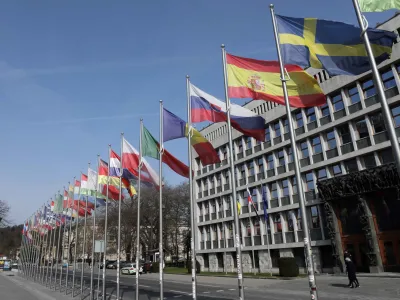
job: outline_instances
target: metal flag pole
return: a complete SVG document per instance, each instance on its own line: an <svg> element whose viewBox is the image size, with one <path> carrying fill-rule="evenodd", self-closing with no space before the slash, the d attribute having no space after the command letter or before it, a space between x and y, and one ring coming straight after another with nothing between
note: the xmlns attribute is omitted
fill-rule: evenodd
<svg viewBox="0 0 400 300"><path fill-rule="evenodd" d="M66 231L68 227L67 226L68 216L68 212L66 211L67 213L65 217L64 232L63 231L62 242L61 260L60 281L59 279L59 282L60 286L59 291L61 292L62 283L63 275L63 263L65 247L66 239ZM70 221L71 223L71 218Z"/></svg>
<svg viewBox="0 0 400 300"><path fill-rule="evenodd" d="M195 224L194 219L195 221L195 207L193 193L194 195L193 186L192 159L192 151L191 140L193 133L191 126L191 110L190 87L190 78L188 74L186 77L187 99L187 116L188 138L188 149L189 171L189 190L190 194L191 228L191 239L190 243L191 247L192 281L192 298L195 300L197 299L197 287L196 264L196 251L195 247L196 243L196 236L195 232L196 232Z"/></svg>
<svg viewBox="0 0 400 300"><path fill-rule="evenodd" d="M311 249L311 242L309 234L308 224L305 203L303 187L299 165L298 152L295 138L293 122L288 95L286 83L291 78L285 78L285 68L282 59L276 21L273 4L271 4L270 8L273 26L276 45L278 60L279 60L282 86L284 95L286 111L288 121L291 144L292 145L294 161L295 173L296 180L298 184L299 202L302 216L302 220L304 231L304 246L307 270L310 289L310 295L312 300L317 300L318 296L314 273L314 268Z"/></svg>
<svg viewBox="0 0 400 300"><path fill-rule="evenodd" d="M53 218L54 223L53 234L53 239L51 249L51 264L50 273L49 284L49 288L52 288L53 277L54 261L54 252L56 236L57 229L57 225L56 216L54 215L54 220ZM56 199L56 197L54 198ZM56 200L55 201L56 204ZM53 213L54 214L54 210Z"/></svg>
<svg viewBox="0 0 400 300"><path fill-rule="evenodd" d="M134 299L139 299L139 271L140 267L139 263L140 263L139 259L140 255L140 216L141 194L141 179L142 157L142 138L143 124L143 120L141 117L140 122L139 147L139 156L138 177L138 184L137 205L137 220L136 241L136 283L135 292L136 298Z"/></svg>
<svg viewBox="0 0 400 300"><path fill-rule="evenodd" d="M26 222L24 220L23 225L23 232L21 238L20 251L18 257L18 275L21 276L23 272L22 271L22 262L23 258L24 244L24 240L25 226Z"/></svg>
<svg viewBox="0 0 400 300"><path fill-rule="evenodd" d="M60 218L60 225L58 229L59 229L58 236L57 248L55 256L56 260L55 272L54 285L54 290L58 289L57 288L57 282L58 264L58 257L60 245L61 234L62 226L62 221ZM60 196L60 191L58 193ZM58 215L61 216L61 215L62 214Z"/></svg>
<svg viewBox="0 0 400 300"><path fill-rule="evenodd" d="M73 205L75 200L74 193L74 189L76 181L76 177L74 175L73 185L74 183L72 194L72 203L70 204L70 208L69 208L71 213L70 220L69 230L68 234L68 237L67 244L68 242L67 258L66 276L65 291L66 296L68 292L68 288L69 270L70 255L71 239L72 228L73 210ZM69 189L71 187L69 182ZM71 207L72 205L72 209Z"/></svg>
<svg viewBox="0 0 400 300"><path fill-rule="evenodd" d="M97 289L96 298L97 300L99 299L100 287L100 272L101 252L102 247L101 246L102 242L100 239L100 251L98 255L97 266ZM98 187L98 180L100 161L100 155L98 155L98 163L96 181L95 200L95 208L97 207L97 203ZM93 252L94 253L93 257L95 257L95 253ZM93 268L94 270L94 266L93 264ZM97 229L96 230L97 232Z"/></svg>
<svg viewBox="0 0 400 300"><path fill-rule="evenodd" d="M398 140L395 129L393 124L393 120L388 103L386 97L381 77L378 70L373 52L367 31L368 27L368 23L364 15L362 15L358 0L353 0L353 3L359 24L362 30L361 35L364 40L366 51L368 55L370 62L373 76L377 89L381 106L383 116L389 137L391 143L393 154L395 161L398 173L400 174L400 149Z"/></svg>
<svg viewBox="0 0 400 300"><path fill-rule="evenodd" d="M80 291L80 297L82 300L83 296L83 287L84 281L83 277L84 273L84 269L86 260L86 248L87 250L86 243L86 232L87 222L88 202L88 196L89 192L87 189L85 204L85 213L84 224L83 235L82 254L82 259L81 272Z"/></svg>
<svg viewBox="0 0 400 300"><path fill-rule="evenodd" d="M234 204L234 212L235 234L235 244L237 256L237 271L238 277L239 299L244 300L243 272L242 269L242 258L240 238L240 230L239 217L237 207L236 181L234 161L234 157L232 137L232 131L230 115L230 107L231 109L230 101L228 93L228 81L226 67L226 52L225 47L223 44L221 47L222 51L223 69L224 81L224 85L226 105L227 117L228 141L229 139L230 163L231 174L230 178L232 190L232 197Z"/></svg>
<svg viewBox="0 0 400 300"><path fill-rule="evenodd" d="M47 261L45 281L45 284L47 287L49 274L49 268L51 255L53 239L54 232L53 234L54 229L52 225L52 220L50 220L49 223L51 228L50 233L50 240L48 246L47 257ZM52 262L51 265L52 267Z"/></svg>
<svg viewBox="0 0 400 300"><path fill-rule="evenodd" d="M118 231L117 252L117 292L116 290L117 296L117 300L120 300L120 265L121 245L121 212L122 192L122 162L122 154L121 157L120 165L119 192L118 213ZM121 153L122 151L122 146L124 135L123 131L121 134Z"/></svg>
<svg viewBox="0 0 400 300"><path fill-rule="evenodd" d="M79 219L80 205L81 192L81 188L80 186L79 194L77 216L75 228L75 232L74 237L75 240L74 251L73 270L72 287L71 295L72 299L74 297L75 287L76 266L77 251L77 247L78 241L77 239L78 235ZM81 186L82 184L82 177L81 179Z"/></svg>
<svg viewBox="0 0 400 300"><path fill-rule="evenodd" d="M160 291L160 300L164 299L163 272L164 261L163 246L163 213L162 190L163 189L162 182L163 184L162 175L162 168L163 164L162 159L164 149L163 148L163 102L164 101L160 100L160 132L159 130L160 138L160 142L159 156L160 154L159 163L159 219L159 269Z"/></svg>
<svg viewBox="0 0 400 300"><path fill-rule="evenodd" d="M43 260L43 264L44 264L45 264L47 251L49 243L50 243L51 231L52 230L47 229L46 238L46 242L44 247ZM41 280L42 284L45 284L44 280L45 278L45 274L48 269L48 262L45 271L44 265L43 266L43 271L41 275Z"/></svg>
<svg viewBox="0 0 400 300"><path fill-rule="evenodd" d="M265 226L266 232L267 248L267 250L269 258L269 262L268 264L270 272L270 276L272 276L272 263L270 251L270 246L269 237L268 226L267 219L264 219Z"/></svg>
<svg viewBox="0 0 400 300"><path fill-rule="evenodd" d="M109 183L109 171L110 161L111 147L111 143L107 146L109 147L108 152L108 161L107 178L106 193L105 214L105 223L104 242L104 246L103 267L103 272L102 276L103 280L102 285L102 296L103 300L106 300L106 259L108 240L107 241L108 221L108 211Z"/></svg>
<svg viewBox="0 0 400 300"><path fill-rule="evenodd" d="M92 212L92 240L91 267L90 290L90 295L89 299L92 300L94 296L94 288L93 286L94 274L95 256L94 258L95 252L95 241L96 221L96 211L95 213L97 202L97 190L98 176L96 176L95 194L94 197L94 208ZM99 169L100 159L100 155L97 155L97 172ZM90 162L89 164L89 169L90 167Z"/></svg>

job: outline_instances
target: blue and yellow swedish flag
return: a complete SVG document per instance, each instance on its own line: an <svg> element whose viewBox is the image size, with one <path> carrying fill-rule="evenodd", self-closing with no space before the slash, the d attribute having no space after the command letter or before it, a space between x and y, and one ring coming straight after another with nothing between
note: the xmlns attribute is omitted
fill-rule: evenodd
<svg viewBox="0 0 400 300"><path fill-rule="evenodd" d="M340 75L359 75L371 69L370 65L361 34L361 29L353 25L340 22L316 19L314 18L295 18L276 15L280 43L283 55L284 63L298 65L304 68L311 67L318 69L325 69L331 76ZM378 64L390 57L392 50L392 45L396 39L397 35L391 32L383 30L368 28L368 34L376 61Z"/></svg>

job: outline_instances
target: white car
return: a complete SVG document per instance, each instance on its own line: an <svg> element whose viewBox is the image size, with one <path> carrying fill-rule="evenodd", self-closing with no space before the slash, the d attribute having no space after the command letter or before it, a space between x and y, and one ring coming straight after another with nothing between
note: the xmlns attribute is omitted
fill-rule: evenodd
<svg viewBox="0 0 400 300"><path fill-rule="evenodd" d="M128 264L124 266L121 270L122 275L123 274L127 274L131 275L132 274L136 274L137 270L136 269L136 264L132 263L133 264ZM139 274L142 274L143 272L143 268L141 265L139 269Z"/></svg>

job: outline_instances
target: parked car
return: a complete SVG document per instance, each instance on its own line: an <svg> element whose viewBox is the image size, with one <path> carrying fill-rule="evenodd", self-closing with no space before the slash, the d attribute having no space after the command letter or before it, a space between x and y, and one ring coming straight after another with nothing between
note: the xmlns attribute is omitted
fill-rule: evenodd
<svg viewBox="0 0 400 300"><path fill-rule="evenodd" d="M117 261L115 260L110 260L106 262L106 268L109 269L114 269L114 265L116 270L117 265Z"/></svg>
<svg viewBox="0 0 400 300"><path fill-rule="evenodd" d="M130 264L126 264L121 270L122 275L123 274L127 274L131 275L132 274L136 274L137 271L136 264L132 263L128 263ZM141 265L139 268L139 274L142 274L143 272L143 268Z"/></svg>

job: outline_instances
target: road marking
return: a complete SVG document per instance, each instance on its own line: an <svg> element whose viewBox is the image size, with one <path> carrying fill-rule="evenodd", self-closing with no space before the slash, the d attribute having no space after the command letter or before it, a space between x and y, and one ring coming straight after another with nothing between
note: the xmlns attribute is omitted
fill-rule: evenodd
<svg viewBox="0 0 400 300"><path fill-rule="evenodd" d="M231 291L235 291L237 289L228 289Z"/></svg>
<svg viewBox="0 0 400 300"><path fill-rule="evenodd" d="M174 298L179 298L183 296L181 295L178 295L174 296Z"/></svg>
<svg viewBox="0 0 400 300"><path fill-rule="evenodd" d="M177 293L185 295L193 295L186 292L173 290L169 290L170 292Z"/></svg>
<svg viewBox="0 0 400 300"><path fill-rule="evenodd" d="M139 287L142 287L151 288L151 286L144 285L140 284Z"/></svg>
<svg viewBox="0 0 400 300"><path fill-rule="evenodd" d="M202 293L206 294L209 294L211 292L207 291Z"/></svg>
<svg viewBox="0 0 400 300"><path fill-rule="evenodd" d="M224 292L224 290L217 290L217 292Z"/></svg>

